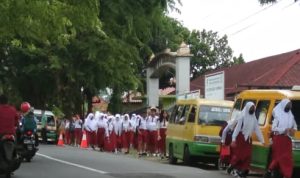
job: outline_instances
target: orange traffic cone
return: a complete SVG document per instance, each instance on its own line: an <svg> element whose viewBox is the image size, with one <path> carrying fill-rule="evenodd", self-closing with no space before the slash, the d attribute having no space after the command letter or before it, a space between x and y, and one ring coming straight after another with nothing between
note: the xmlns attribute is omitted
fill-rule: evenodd
<svg viewBox="0 0 300 178"><path fill-rule="evenodd" d="M86 135L86 131L83 131L83 135L80 147L81 148L85 149L88 148L87 139Z"/></svg>
<svg viewBox="0 0 300 178"><path fill-rule="evenodd" d="M57 145L57 146L61 146L64 147L64 145L63 136L61 132L59 138Z"/></svg>

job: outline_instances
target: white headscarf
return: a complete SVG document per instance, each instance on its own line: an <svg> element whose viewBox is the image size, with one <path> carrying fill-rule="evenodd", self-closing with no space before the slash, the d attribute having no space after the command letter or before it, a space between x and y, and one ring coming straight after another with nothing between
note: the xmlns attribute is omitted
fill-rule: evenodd
<svg viewBox="0 0 300 178"><path fill-rule="evenodd" d="M121 119L121 115L120 114L116 114L115 116L115 120L118 121Z"/></svg>
<svg viewBox="0 0 300 178"><path fill-rule="evenodd" d="M284 111L286 106L289 102L292 102L288 99L283 99L273 110L273 117L278 120L281 128L293 128L294 124L294 117L291 111L287 112Z"/></svg>
<svg viewBox="0 0 300 178"><path fill-rule="evenodd" d="M94 114L93 113L89 113L86 119L88 122L88 120L92 120L94 118Z"/></svg>
<svg viewBox="0 0 300 178"><path fill-rule="evenodd" d="M96 119L94 119L94 115L93 113L89 113L86 119L85 120L85 124L84 124L86 129L89 131L95 131L96 129Z"/></svg>
<svg viewBox="0 0 300 178"><path fill-rule="evenodd" d="M255 111L251 116L249 113L250 108L253 106L255 106L253 102L247 102L244 108L241 113L241 117L243 124L242 128L241 130L246 140L251 136L253 131L254 131L255 125L256 123L257 125L257 119L255 115Z"/></svg>
<svg viewBox="0 0 300 178"><path fill-rule="evenodd" d="M129 122L130 119L129 114L125 114L124 117L124 121L125 119L126 117Z"/></svg>
<svg viewBox="0 0 300 178"><path fill-rule="evenodd" d="M95 114L95 119L98 121L102 115L103 114L98 111L96 111Z"/></svg>

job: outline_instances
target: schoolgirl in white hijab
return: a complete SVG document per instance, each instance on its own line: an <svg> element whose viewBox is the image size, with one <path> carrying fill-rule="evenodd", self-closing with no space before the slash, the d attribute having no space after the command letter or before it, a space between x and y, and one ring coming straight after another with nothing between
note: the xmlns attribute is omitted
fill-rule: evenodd
<svg viewBox="0 0 300 178"><path fill-rule="evenodd" d="M279 169L284 178L292 178L294 164L293 163L292 146L292 142L290 138L294 136L295 132L297 129L297 125L295 121L294 117L291 111L292 105L291 101L288 99L283 99L273 110L273 116L274 118L272 126L272 130L273 134L272 139L272 158L267 172L265 177L271 177L271 172L277 169Z"/></svg>
<svg viewBox="0 0 300 178"><path fill-rule="evenodd" d="M97 143L96 137L97 137L96 133L98 128L97 125L96 118L95 120L94 115L93 113L89 113L86 119L85 118L85 122L84 125L87 132L87 139L89 146L90 146L94 149L95 149L96 141Z"/></svg>
<svg viewBox="0 0 300 178"><path fill-rule="evenodd" d="M114 124L113 122L114 126L114 129L115 133L117 136L121 136L122 134L122 122L121 115L120 114L116 114L115 117Z"/></svg>
<svg viewBox="0 0 300 178"><path fill-rule="evenodd" d="M279 134L287 134L291 136L293 135L292 133L297 130L297 125L295 121L294 117L291 111L291 101L288 99L284 99L273 109L273 113L272 113L274 118L272 126L272 130L273 132L277 132Z"/></svg>
<svg viewBox="0 0 300 178"><path fill-rule="evenodd" d="M86 130L92 132L92 131L96 131L97 129L97 123L95 118L94 120L94 115L93 113L89 113L86 119L85 118L85 123L84 125Z"/></svg>
<svg viewBox="0 0 300 178"><path fill-rule="evenodd" d="M264 143L264 139L258 123L257 119L255 115L255 106L253 102L247 102L239 117L237 121L237 124L233 133L232 137L232 141L235 142L237 137L240 132L242 133L245 140L245 141L251 138L253 132L255 132L259 140L263 145Z"/></svg>
<svg viewBox="0 0 300 178"><path fill-rule="evenodd" d="M231 164L229 168L227 169L231 170L234 169L234 174L236 174L240 177L245 177L250 167L251 158L252 154L252 142L251 137L253 132L255 132L259 140L263 145L264 143L264 139L260 129L259 126L257 119L255 115L255 106L253 102L247 102L239 117L237 121L237 124L234 130L232 137L232 141L231 145L233 149L233 153L231 155Z"/></svg>
<svg viewBox="0 0 300 178"><path fill-rule="evenodd" d="M115 153L121 152L122 144L122 123L121 116L120 114L116 114L114 124L114 129L116 136L116 144Z"/></svg>

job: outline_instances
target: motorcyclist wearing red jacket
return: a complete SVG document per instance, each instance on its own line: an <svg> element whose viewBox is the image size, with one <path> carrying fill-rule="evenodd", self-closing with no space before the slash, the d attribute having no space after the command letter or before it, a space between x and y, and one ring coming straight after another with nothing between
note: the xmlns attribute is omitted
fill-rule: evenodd
<svg viewBox="0 0 300 178"><path fill-rule="evenodd" d="M17 126L18 128L19 122L19 117L15 108L14 107L9 105L8 103L8 99L4 94L0 95L0 135L10 134L14 134L15 136L16 130Z"/></svg>

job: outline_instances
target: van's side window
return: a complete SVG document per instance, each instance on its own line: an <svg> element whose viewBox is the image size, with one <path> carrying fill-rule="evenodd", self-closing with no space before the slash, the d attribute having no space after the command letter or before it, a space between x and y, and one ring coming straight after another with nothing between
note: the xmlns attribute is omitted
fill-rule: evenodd
<svg viewBox="0 0 300 178"><path fill-rule="evenodd" d="M179 121L179 124L185 124L185 122L187 118L189 113L190 105L186 105L184 108Z"/></svg>
<svg viewBox="0 0 300 178"><path fill-rule="evenodd" d="M241 111L243 109L247 102L253 102L255 106L257 101L253 99L246 99L248 100L244 100L243 103Z"/></svg>
<svg viewBox="0 0 300 178"><path fill-rule="evenodd" d="M175 124L179 124L181 122L185 107L184 105L179 105L177 108L175 115Z"/></svg>
<svg viewBox="0 0 300 178"><path fill-rule="evenodd" d="M179 106L176 105L173 109L171 115L169 123L170 122L171 123L175 123L175 119L177 114L178 108Z"/></svg>
<svg viewBox="0 0 300 178"><path fill-rule="evenodd" d="M258 120L259 125L264 125L267 117L268 109L269 111L270 101L268 100L262 100L258 102L256 109L256 116Z"/></svg>
<svg viewBox="0 0 300 178"><path fill-rule="evenodd" d="M189 114L188 118L188 122L193 123L195 122L196 113L197 107L194 105L193 105Z"/></svg>
<svg viewBox="0 0 300 178"><path fill-rule="evenodd" d="M239 110L241 110L242 100L243 99L238 99L235 101L234 108L234 109Z"/></svg>

